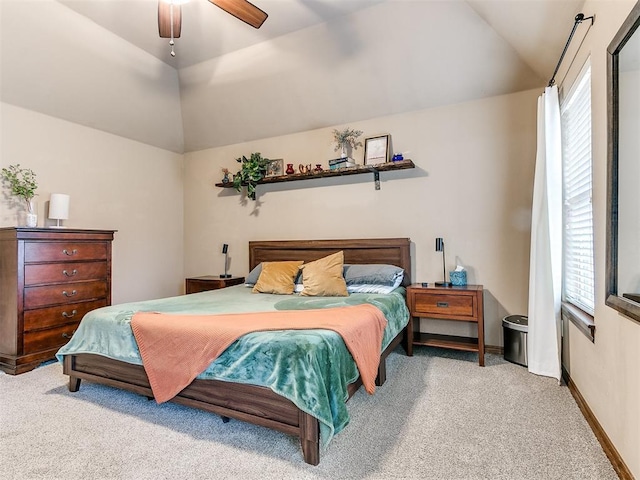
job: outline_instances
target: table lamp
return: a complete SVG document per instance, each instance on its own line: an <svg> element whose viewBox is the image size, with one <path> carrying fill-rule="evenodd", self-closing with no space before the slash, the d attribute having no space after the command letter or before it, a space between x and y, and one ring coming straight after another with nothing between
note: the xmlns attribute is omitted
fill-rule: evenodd
<svg viewBox="0 0 640 480"><path fill-rule="evenodd" d="M446 274L445 247L444 243L443 238L439 237L436 240L436 246L435 251L442 251L443 265L443 282L435 282L436 286L446 287L450 287L452 284L446 281Z"/></svg>
<svg viewBox="0 0 640 480"><path fill-rule="evenodd" d="M228 244L223 244L222 253L225 255L224 260L224 274L220 274L220 278L231 278L231 274L227 274L228 258Z"/></svg>
<svg viewBox="0 0 640 480"><path fill-rule="evenodd" d="M70 196L66 194L61 194L53 193L50 197L48 218L57 221L57 224L52 226L52 228L64 228L64 226L60 224L60 220L65 220L69 218L69 206Z"/></svg>

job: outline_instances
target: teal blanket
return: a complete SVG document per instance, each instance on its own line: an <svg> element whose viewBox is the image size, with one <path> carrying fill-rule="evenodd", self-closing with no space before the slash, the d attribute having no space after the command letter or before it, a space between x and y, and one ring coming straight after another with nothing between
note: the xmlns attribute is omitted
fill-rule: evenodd
<svg viewBox="0 0 640 480"><path fill-rule="evenodd" d="M202 373L196 378L211 379L263 386L292 401L296 406L319 420L321 447L326 447L334 435L342 430L350 421L346 405L348 385L356 380L359 374L355 363L339 334L333 331L317 329L311 330L255 332L239 338ZM352 294L347 297L311 297L253 294L250 288L241 285L219 290L149 301L129 303L100 308L86 314L73 337L56 355L60 362L66 354L92 353L133 364L143 365L130 325L133 314L139 311L151 311L181 314L206 314L328 308L369 303L379 308L388 320L383 339L381 352L408 323L409 315L405 301L405 290L401 287L390 294Z"/></svg>

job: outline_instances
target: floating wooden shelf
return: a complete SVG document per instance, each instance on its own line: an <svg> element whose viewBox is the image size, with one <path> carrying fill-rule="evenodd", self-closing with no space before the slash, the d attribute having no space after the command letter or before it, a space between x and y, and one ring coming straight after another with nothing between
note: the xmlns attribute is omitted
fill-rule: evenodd
<svg viewBox="0 0 640 480"><path fill-rule="evenodd" d="M380 187L379 180L379 172L416 168L412 160L406 159L401 161L383 163L376 165L361 165L333 170L324 170L319 172L299 173L277 176L265 177L256 184L267 184L287 182L350 175L373 173L377 191ZM233 182L226 183L216 183L215 186L225 188L233 188Z"/></svg>

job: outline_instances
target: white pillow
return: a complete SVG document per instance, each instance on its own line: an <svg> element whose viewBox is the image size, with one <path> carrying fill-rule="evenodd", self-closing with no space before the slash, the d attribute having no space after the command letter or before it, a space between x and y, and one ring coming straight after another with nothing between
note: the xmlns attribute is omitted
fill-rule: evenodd
<svg viewBox="0 0 640 480"><path fill-rule="evenodd" d="M392 292L398 286L391 286L368 284L362 284L358 285L348 285L347 288L348 293L371 293L388 294Z"/></svg>

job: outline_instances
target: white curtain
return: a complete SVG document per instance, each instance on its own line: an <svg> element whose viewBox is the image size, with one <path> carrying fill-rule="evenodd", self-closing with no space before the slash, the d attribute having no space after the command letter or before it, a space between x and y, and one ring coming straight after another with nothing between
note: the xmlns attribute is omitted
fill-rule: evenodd
<svg viewBox="0 0 640 480"><path fill-rule="evenodd" d="M562 158L560 112L557 86L547 87L538 100L537 147L532 213L529 290L527 350L528 369L532 373L561 379L561 329L560 318L562 267Z"/></svg>

